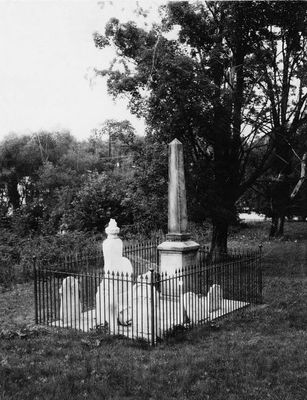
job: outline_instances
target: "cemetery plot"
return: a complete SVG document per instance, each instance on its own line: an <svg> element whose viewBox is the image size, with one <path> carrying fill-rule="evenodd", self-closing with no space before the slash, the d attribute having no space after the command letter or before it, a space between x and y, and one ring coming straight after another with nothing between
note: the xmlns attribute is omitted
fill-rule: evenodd
<svg viewBox="0 0 307 400"><path fill-rule="evenodd" d="M227 315L235 311L261 302L261 275L260 252L255 252L210 263L204 254L200 264L179 270L172 275L158 273L153 269L144 274L136 276L127 272L87 273L58 271L45 268L36 268L35 276L36 312L37 323L64 328L72 328L87 332L97 328L106 334L127 336L132 339L141 339L153 344L167 336L173 331L184 330L200 324L204 324ZM128 268L134 269L132 264Z"/></svg>

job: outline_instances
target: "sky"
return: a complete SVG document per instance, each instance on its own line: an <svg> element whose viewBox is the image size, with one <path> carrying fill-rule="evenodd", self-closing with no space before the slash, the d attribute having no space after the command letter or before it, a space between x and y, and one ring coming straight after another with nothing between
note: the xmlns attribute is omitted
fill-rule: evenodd
<svg viewBox="0 0 307 400"><path fill-rule="evenodd" d="M145 123L129 113L124 100L114 102L111 96L107 94L105 78L93 78L93 68L106 69L115 54L109 49L100 50L95 47L92 36L94 31L103 33L105 23L114 15L121 20L136 19L132 11L135 7L135 1L123 0L114 1L76 0L0 0L0 52L1 56L0 71L0 141L10 132L29 134L43 129L50 130L68 129L79 140L87 139L93 129L97 128L107 119L130 120L138 134L144 134ZM139 4L152 10L154 16L160 1L142 0Z"/></svg>

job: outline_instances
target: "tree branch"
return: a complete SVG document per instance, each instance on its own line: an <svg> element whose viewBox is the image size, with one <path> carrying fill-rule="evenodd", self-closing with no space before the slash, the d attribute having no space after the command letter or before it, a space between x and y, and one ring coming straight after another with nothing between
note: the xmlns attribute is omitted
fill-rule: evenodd
<svg viewBox="0 0 307 400"><path fill-rule="evenodd" d="M307 153L304 153L304 154L301 160L301 171L299 180L293 190L290 196L290 199L294 199L295 197L298 193L302 185L306 178L306 163Z"/></svg>

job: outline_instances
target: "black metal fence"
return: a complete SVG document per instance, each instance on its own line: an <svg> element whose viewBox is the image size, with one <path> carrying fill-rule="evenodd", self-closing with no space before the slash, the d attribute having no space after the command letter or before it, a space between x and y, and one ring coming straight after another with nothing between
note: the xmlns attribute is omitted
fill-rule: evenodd
<svg viewBox="0 0 307 400"><path fill-rule="evenodd" d="M73 328L85 331L97 329L112 335L123 335L132 339L142 339L153 345L179 329L186 329L215 320L233 312L262 302L261 250L242 253L233 252L221 257L214 257L204 248L199 250L200 254L198 264L187 267L171 275L159 274L157 242L148 242L144 244L126 247L123 254L131 260L133 267L133 274L123 274L104 271L102 254L78 255L63 258L55 265L49 265L38 260L34 262L35 323L66 328Z"/></svg>
<svg viewBox="0 0 307 400"><path fill-rule="evenodd" d="M45 268L58 271L75 272L73 273L84 272L92 272L90 271L100 272L104 272L104 260L102 246L100 246L90 251L82 252L72 252L58 258L55 263L53 258L50 259L46 258L40 260L38 259L35 260L37 268ZM139 275L148 271L150 267L157 268L159 261L159 257L157 247L163 240L160 236L152 240L133 244L124 244L123 251L123 257L127 257L130 261L132 265L134 275Z"/></svg>

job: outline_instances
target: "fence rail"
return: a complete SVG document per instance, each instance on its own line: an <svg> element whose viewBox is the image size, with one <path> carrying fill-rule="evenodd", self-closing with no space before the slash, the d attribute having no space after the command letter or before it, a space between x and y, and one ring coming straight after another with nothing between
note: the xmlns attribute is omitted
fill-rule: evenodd
<svg viewBox="0 0 307 400"><path fill-rule="evenodd" d="M89 271L102 272L104 269L104 260L102 247L85 252L72 252L59 257L56 261L53 259L44 258L40 260L36 258L36 267L44 267L53 270L61 271L80 272L91 272ZM123 250L123 256L129 258L132 264L134 270L134 274L139 275L143 273L143 271L147 272L151 266L155 268L159 263L159 257L157 247L161 242L161 238L157 238L150 241L142 242L142 244L125 244Z"/></svg>
<svg viewBox="0 0 307 400"><path fill-rule="evenodd" d="M172 275L159 273L159 257L156 242L148 242L141 245L125 247L124 255L129 258L133 266L133 274L120 274L104 270L102 253L77 255L64 258L53 266L38 260L34 262L35 323L58 327L79 329L85 331L96 329L112 335L123 335L133 339L142 339L152 344L163 339L173 332L209 322L233 312L262 302L261 250L243 254L236 252L220 257L213 256L205 247L200 249L198 263L177 271Z"/></svg>

